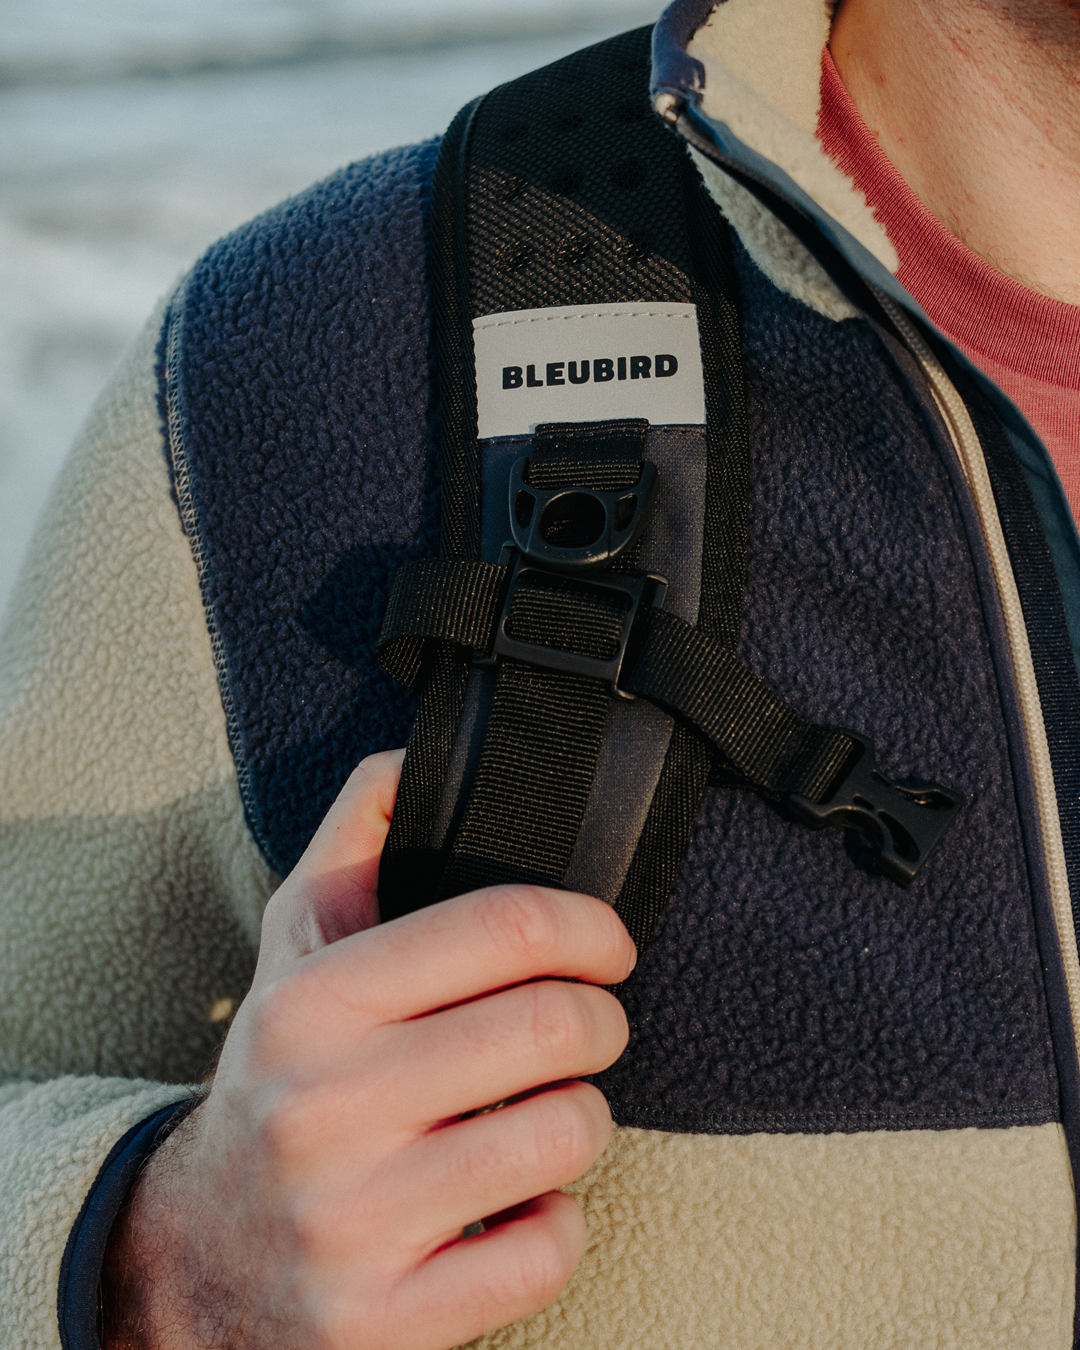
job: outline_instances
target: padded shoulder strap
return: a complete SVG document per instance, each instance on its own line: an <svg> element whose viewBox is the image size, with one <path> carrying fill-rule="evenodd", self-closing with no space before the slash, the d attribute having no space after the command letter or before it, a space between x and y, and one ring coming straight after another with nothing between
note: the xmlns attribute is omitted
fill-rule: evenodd
<svg viewBox="0 0 1080 1350"><path fill-rule="evenodd" d="M706 196L681 144L651 112L648 97L650 33L646 28L598 45L495 91L460 114L444 141L433 187L432 250L440 366L444 558L497 562L510 528L505 505L510 462L538 448L530 433L479 437L473 322L493 316L571 316L589 310L614 313L610 358L591 354L588 342L567 345L564 380L608 358L616 390L626 392L635 328L618 313L679 312L697 321L691 344L701 371L697 404L681 422L651 416L648 399L640 406L646 425L637 460L660 464L659 501L639 545L639 559L669 582L666 607L731 650L737 641L745 573L748 445L734 281L726 226ZM699 738L652 704L614 702L600 681L506 662L499 676L471 669L462 649L443 644L428 655L426 690L410 746L379 890L384 915L402 912L471 884L516 877L591 890L616 904L638 941L645 941L672 884L709 771L709 754ZM493 705L512 703L518 712L494 728L533 761L512 783L481 752ZM486 809L469 808L478 785L482 796L503 794L502 817L517 820L520 847ZM611 418L576 423L582 458L608 453L598 438ZM533 848L556 801L564 809L557 840ZM536 421L559 422L561 384L544 390L547 413ZM457 845L463 820L471 843L467 861ZM527 704L511 691L514 680L529 687ZM650 369L649 395L667 391ZM624 327L629 348L616 351Z"/></svg>
<svg viewBox="0 0 1080 1350"><path fill-rule="evenodd" d="M746 572L749 454L739 322L729 235L682 147L647 110L648 29L600 45L496 91L460 114L444 144L435 176L433 254L440 361L443 489L442 565L404 569L396 580L379 650L386 669L425 694L410 744L379 886L384 918L484 885L515 879L585 891L614 904L640 947L647 940L671 889L707 779L755 788L810 825L858 826L875 845L884 874L907 886L963 803L959 795L933 784L901 787L877 772L871 741L859 733L811 724L737 659Z"/></svg>

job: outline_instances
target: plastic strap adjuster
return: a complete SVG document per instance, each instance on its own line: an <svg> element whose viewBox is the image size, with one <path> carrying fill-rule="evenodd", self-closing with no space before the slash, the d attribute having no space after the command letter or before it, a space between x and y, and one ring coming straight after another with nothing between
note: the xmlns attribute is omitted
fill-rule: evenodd
<svg viewBox="0 0 1080 1350"><path fill-rule="evenodd" d="M526 641L514 637L506 630L518 588L532 576L568 578L566 574L526 558L508 545L503 551L501 564L513 565L490 651L474 660L476 665L493 668L504 658L544 669L606 682L614 696L633 701L635 695L618 687L618 683L634 624L641 606L662 608L668 584L665 578L655 575L632 575L606 571L572 575L575 586L618 597L625 607L615 651L608 657L596 657L550 645Z"/></svg>

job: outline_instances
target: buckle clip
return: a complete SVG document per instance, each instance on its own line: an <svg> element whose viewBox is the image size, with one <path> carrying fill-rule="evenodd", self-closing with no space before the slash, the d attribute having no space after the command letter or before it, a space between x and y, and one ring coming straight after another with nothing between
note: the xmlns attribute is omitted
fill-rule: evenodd
<svg viewBox="0 0 1080 1350"><path fill-rule="evenodd" d="M549 670L606 681L613 696L632 701L635 695L618 687L618 680L628 647L635 620L641 606L662 608L668 584L665 578L657 575L632 575L606 571L583 578L572 573L560 573L520 554L509 543L503 547L500 565L513 566L490 652L474 658L474 665L494 669L503 658ZM506 629L519 585L535 574L548 579L559 575L578 586L618 596L625 604L620 633L614 651L609 657L596 657L514 637Z"/></svg>
<svg viewBox="0 0 1080 1350"><path fill-rule="evenodd" d="M548 489L534 487L524 480L529 458L521 457L512 466L509 488L509 509L513 542L520 552L533 561L562 569L578 569L611 562L633 546L643 529L658 477L655 464L642 460L638 484L620 491L603 491L572 486Z"/></svg>
<svg viewBox="0 0 1080 1350"><path fill-rule="evenodd" d="M845 729L845 733L861 746L860 752L833 786L829 798L819 804L794 793L787 800L798 819L816 829L827 825L857 829L879 853L879 864L884 875L906 889L967 801L963 795L935 783L910 788L890 781L878 770L873 743L866 737Z"/></svg>

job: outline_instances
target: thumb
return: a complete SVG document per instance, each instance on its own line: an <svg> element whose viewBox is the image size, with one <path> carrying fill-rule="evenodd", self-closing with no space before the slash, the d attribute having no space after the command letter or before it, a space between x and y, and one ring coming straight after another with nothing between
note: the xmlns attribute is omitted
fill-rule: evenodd
<svg viewBox="0 0 1080 1350"><path fill-rule="evenodd" d="M377 892L379 865L393 810L405 751L398 749L370 755L353 771L301 858L273 898L264 923L264 938L277 936L274 947L286 946L289 956L299 956L378 924Z"/></svg>

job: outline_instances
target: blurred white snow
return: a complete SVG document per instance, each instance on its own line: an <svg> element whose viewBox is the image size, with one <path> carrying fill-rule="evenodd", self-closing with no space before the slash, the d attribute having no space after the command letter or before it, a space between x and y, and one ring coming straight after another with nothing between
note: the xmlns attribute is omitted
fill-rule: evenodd
<svg viewBox="0 0 1080 1350"><path fill-rule="evenodd" d="M0 602L3 606L44 497L83 415L153 305L209 242L253 214L351 160L435 134L476 94L578 47L657 17L662 0L370 0L0 0L0 550Z"/></svg>

